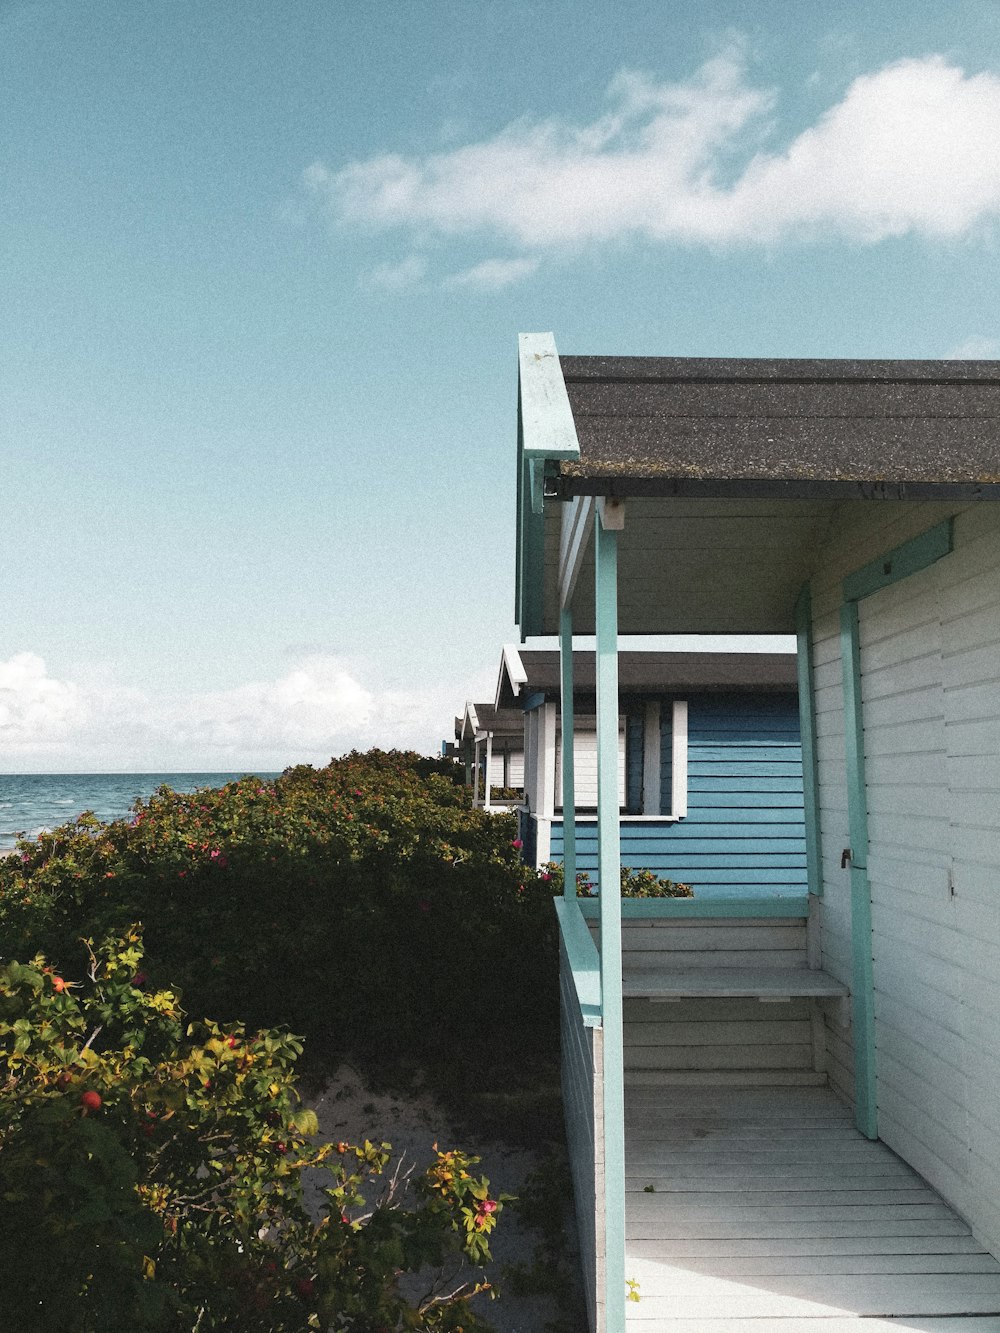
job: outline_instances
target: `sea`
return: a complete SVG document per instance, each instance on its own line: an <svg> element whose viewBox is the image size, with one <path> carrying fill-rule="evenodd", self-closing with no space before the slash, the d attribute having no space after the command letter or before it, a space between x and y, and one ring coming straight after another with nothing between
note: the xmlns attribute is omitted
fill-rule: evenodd
<svg viewBox="0 0 1000 1333"><path fill-rule="evenodd" d="M164 784L183 794L202 788L218 788L247 774L239 772L222 773L98 773L0 775L0 854L13 848L19 836L31 837L75 819L77 815L89 810L103 822L125 817L138 797L147 797ZM270 779L278 774L261 772L254 775Z"/></svg>

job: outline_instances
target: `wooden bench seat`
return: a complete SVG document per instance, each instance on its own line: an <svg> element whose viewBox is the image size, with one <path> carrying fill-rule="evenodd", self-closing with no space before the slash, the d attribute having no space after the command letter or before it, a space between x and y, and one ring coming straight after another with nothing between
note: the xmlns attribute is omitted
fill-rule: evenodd
<svg viewBox="0 0 1000 1333"><path fill-rule="evenodd" d="M796 998L845 998L849 992L847 987L825 972L807 968L780 968L658 967L629 969L623 976L623 997L665 1001L686 998L754 998L766 1001L777 1001Z"/></svg>

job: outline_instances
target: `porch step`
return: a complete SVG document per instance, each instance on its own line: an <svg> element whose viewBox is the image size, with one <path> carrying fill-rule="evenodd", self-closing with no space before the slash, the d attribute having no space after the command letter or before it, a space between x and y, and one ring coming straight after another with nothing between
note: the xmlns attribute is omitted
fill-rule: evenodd
<svg viewBox="0 0 1000 1333"><path fill-rule="evenodd" d="M741 997L776 1002L798 998L845 998L849 993L848 988L829 974L818 969L792 968L657 967L628 969L623 976L623 996L666 1002L687 998Z"/></svg>

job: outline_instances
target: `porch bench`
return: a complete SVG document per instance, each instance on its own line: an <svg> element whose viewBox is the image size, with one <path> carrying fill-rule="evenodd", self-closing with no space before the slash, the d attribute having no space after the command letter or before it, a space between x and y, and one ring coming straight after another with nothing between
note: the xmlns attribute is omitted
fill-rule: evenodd
<svg viewBox="0 0 1000 1333"><path fill-rule="evenodd" d="M849 988L824 971L802 967L781 968L669 967L629 968L623 975L623 996L662 1002L692 998L753 998L766 1002L779 1002L796 998L815 999L843 999L849 994Z"/></svg>

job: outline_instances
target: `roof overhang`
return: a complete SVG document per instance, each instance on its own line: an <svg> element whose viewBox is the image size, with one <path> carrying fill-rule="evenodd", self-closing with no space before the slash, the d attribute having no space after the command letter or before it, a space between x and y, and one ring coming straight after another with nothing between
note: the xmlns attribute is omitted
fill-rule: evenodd
<svg viewBox="0 0 1000 1333"><path fill-rule="evenodd" d="M736 652L676 651L627 649L618 653L619 691L624 695L653 695L727 691L769 692L798 690L795 652ZM541 694L552 700L562 697L559 649L523 649L516 656L517 676L512 678L513 653L506 649L502 658L497 693L501 708L515 708L525 699ZM573 653L574 694L580 698L593 697L596 687L595 652L576 648Z"/></svg>
<svg viewBox="0 0 1000 1333"><path fill-rule="evenodd" d="M524 335L521 340L520 401L546 404L520 423L520 473L536 480L520 488L518 518L518 621L523 637L557 633L562 606L571 606L575 633L593 631L592 524L601 512L618 530L619 630L627 634L722 633L792 633L796 595L816 569L830 526L849 520L852 507L938 501L944 512L959 503L1000 499L1000 362L789 361L571 357L559 361L551 335ZM535 379L545 380L544 393L532 393ZM555 447L546 452L546 431L551 431ZM560 372L564 394L551 381Z"/></svg>

